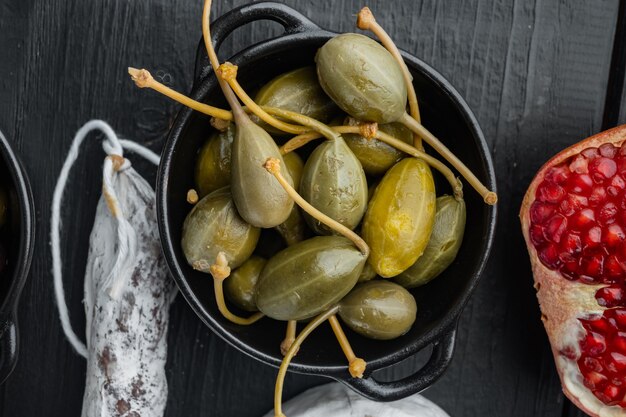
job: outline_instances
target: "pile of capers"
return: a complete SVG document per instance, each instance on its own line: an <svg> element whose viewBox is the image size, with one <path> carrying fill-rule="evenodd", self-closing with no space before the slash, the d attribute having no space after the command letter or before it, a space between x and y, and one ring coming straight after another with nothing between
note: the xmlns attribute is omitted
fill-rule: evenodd
<svg viewBox="0 0 626 417"><path fill-rule="evenodd" d="M422 139L454 167L489 204L495 204L498 197L481 183L462 162L421 125L418 104L406 66L399 57L398 51L366 7L359 14L359 27L376 33L384 46L364 35L352 33L337 35L320 48L315 57L315 66L300 68L277 76L260 89L253 100L237 82L237 67L229 63L220 64L211 44L209 28L210 0L206 1L203 16L203 33L209 57L231 112L185 98L154 80L146 70L128 69L137 86L152 88L210 116L216 129L199 151L195 169L195 188L188 193L188 201L194 204L183 225L182 248L188 262L194 269L212 275L217 306L227 319L246 326L264 317L288 322L286 336L280 346L285 357L277 378L276 416L281 416L281 389L287 365L306 336L321 323L328 320L349 362L348 370L353 377L362 377L366 362L355 356L336 316L357 333L373 339L393 339L407 333L415 321L417 310L415 299L407 289L422 286L441 274L454 260L463 240L466 212L461 182L444 163L424 152ZM266 259L257 254L262 228L275 228L284 239L284 248ZM437 195L431 167L441 172L450 185L450 195ZM231 312L223 295L232 305L254 314L243 318ZM321 137L325 139L310 152L302 152L302 146ZM296 335L296 324L303 320L312 320Z"/></svg>

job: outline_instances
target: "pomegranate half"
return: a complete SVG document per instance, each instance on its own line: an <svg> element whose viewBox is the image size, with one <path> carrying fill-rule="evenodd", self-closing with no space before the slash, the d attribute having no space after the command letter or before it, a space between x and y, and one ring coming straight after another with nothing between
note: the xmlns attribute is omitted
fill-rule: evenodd
<svg viewBox="0 0 626 417"><path fill-rule="evenodd" d="M626 416L626 142L626 125L598 134L564 150L548 161L538 172L527 190L520 212L522 230L530 257L542 318L552 349L564 392L571 401L591 416Z"/></svg>

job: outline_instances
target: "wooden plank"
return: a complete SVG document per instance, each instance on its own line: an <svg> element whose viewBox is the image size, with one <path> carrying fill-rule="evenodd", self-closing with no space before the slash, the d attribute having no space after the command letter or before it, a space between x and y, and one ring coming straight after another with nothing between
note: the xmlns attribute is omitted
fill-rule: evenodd
<svg viewBox="0 0 626 417"><path fill-rule="evenodd" d="M532 289L529 268L516 217L523 190L542 161L562 147L599 129L617 0L606 0L592 5L582 1L476 1L452 2L391 0L369 4L400 47L420 56L448 77L464 95L477 116L494 152L501 194L499 231L491 264L461 320L455 360L444 378L425 393L454 416L560 416L563 403ZM191 87L193 58L200 34L199 19L202 4L180 0L147 2L9 0L0 5L0 30L12 38L0 40L12 48L0 65L0 128L9 134L30 172L37 203L38 226L36 256L20 309L23 339L21 360L10 382L0 389L0 415L13 416L40 415L44 403L46 415L77 415L82 399L84 364L63 339L52 294L48 240L49 203L55 181L75 130L93 116L105 119L124 135L159 149L178 106L150 92L136 90L128 81L124 70L128 65L145 66L171 86L185 91ZM168 373L170 392L167 415L258 416L271 407L275 370L246 357L210 333L180 297L173 306ZM86 145L84 157L75 168L65 202L73 215L65 219L63 251L66 256L66 293L71 303L72 322L78 330L84 326L80 304L88 234L99 192L99 174L93 165L103 157L99 145ZM354 15L364 3L356 0L285 0L325 28L340 31L354 30ZM251 29L239 30L223 45L222 56L280 31L275 24L254 24ZM286 384L286 398L326 380L290 374ZM396 378L419 366L422 355L384 373L385 378ZM215 16L246 1L244 0L216 1ZM136 162L141 171L153 176L154 169Z"/></svg>

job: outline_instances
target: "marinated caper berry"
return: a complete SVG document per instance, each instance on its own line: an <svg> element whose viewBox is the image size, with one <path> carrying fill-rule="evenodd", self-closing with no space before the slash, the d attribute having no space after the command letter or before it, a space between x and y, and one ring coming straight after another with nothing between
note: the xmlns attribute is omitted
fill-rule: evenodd
<svg viewBox="0 0 626 417"><path fill-rule="evenodd" d="M354 331L368 338L386 340L398 337L406 333L415 322L417 310L415 299L406 289L392 282L377 280L363 283L354 288L340 303L339 315L344 322Z"/></svg>
<svg viewBox="0 0 626 417"><path fill-rule="evenodd" d="M339 236L319 236L298 243L283 250L271 258L263 269L256 286L256 303L259 310L271 318L279 320L301 320L309 318L330 307L343 298L355 285L363 267L366 258L347 238Z"/></svg>
<svg viewBox="0 0 626 417"><path fill-rule="evenodd" d="M281 186L262 166L269 157L276 158L284 166L284 161L276 144L269 134L260 127L247 120L237 124L231 159L231 186L233 199L239 213L244 220L254 226L267 228L274 227L286 221L290 214L294 204L292 200ZM289 183L293 184L289 172L285 169L284 176Z"/></svg>
<svg viewBox="0 0 626 417"><path fill-rule="evenodd" d="M338 137L332 140L328 140L319 145L308 158L304 168L300 189L301 196L317 209L350 229L354 229L360 222L367 207L367 181L361 164L342 138ZM305 219L310 227L318 234L328 234L332 233L331 229L305 213Z"/></svg>
<svg viewBox="0 0 626 417"><path fill-rule="evenodd" d="M219 252L224 252L229 265L233 269L239 267L253 252L259 239L260 229L249 224L242 219L235 208L229 188L226 187L215 191L201 199L193 208L184 220L181 245L187 261L193 268L206 273L210 272L210 267L215 261Z"/></svg>
<svg viewBox="0 0 626 417"><path fill-rule="evenodd" d="M326 94L319 84L314 67L304 67L280 75L263 86L256 96L255 101L258 105L279 108L296 112L326 123L337 113L338 107ZM271 133L280 134L284 133L262 122L263 127Z"/></svg>
<svg viewBox="0 0 626 417"><path fill-rule="evenodd" d="M443 272L454 260L461 246L466 222L466 208L463 200L458 200L450 196L442 196L437 198L435 219L430 239L422 256L409 268L394 279L398 283L408 289L426 284Z"/></svg>
<svg viewBox="0 0 626 417"><path fill-rule="evenodd" d="M195 179L197 191L201 198L216 190L230 184L231 170L231 154L235 131L235 126L231 123L226 130L212 134L200 150L198 156L195 169Z"/></svg>
<svg viewBox="0 0 626 417"><path fill-rule="evenodd" d="M374 138L368 139L358 134L345 134L343 136L347 144L361 163L366 174L374 176L378 176L383 174L393 166L398 161L407 156L406 154L391 146L381 141ZM378 126L380 130L388 134L409 144L413 143L413 133L400 123L391 123Z"/></svg>
<svg viewBox="0 0 626 417"><path fill-rule="evenodd" d="M406 112L407 92L401 68L390 53L382 46L373 40L363 35L352 33L345 33L333 38L320 48L315 57L319 82L323 89L340 108L350 115L360 120L387 123L399 121Z"/></svg>
<svg viewBox="0 0 626 417"><path fill-rule="evenodd" d="M292 178L293 184L294 189L298 190L300 185L301 180L304 167L304 163L298 154L294 152L289 152L283 156L286 168Z"/></svg>
<svg viewBox="0 0 626 417"><path fill-rule="evenodd" d="M359 276L358 281L360 283L369 281L373 279L377 276L376 272L370 264L366 262Z"/></svg>
<svg viewBox="0 0 626 417"><path fill-rule="evenodd" d="M260 274L267 261L259 256L253 255L238 268L232 272L230 276L224 281L224 288L227 298L238 307L244 310L252 312L257 311L255 300L256 285Z"/></svg>
<svg viewBox="0 0 626 417"><path fill-rule="evenodd" d="M387 172L378 185L365 214L362 229L362 236L372 250L368 261L380 276L387 278L396 276L411 266L422 254L429 240L434 220L435 210L435 187L431 171L425 161L415 158L406 158L397 163Z"/></svg>

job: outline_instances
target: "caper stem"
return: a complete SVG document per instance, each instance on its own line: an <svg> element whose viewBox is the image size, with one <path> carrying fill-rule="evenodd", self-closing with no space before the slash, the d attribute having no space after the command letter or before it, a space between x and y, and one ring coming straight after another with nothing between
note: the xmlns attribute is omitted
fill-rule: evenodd
<svg viewBox="0 0 626 417"><path fill-rule="evenodd" d="M264 165L267 171L271 173L278 180L281 185L298 206L300 206L303 210L314 218L345 237L351 240L362 253L365 257L369 256L370 249L366 242L357 234L345 226L325 214L321 212L305 200L281 174L280 161L275 158L268 158Z"/></svg>
<svg viewBox="0 0 626 417"><path fill-rule="evenodd" d="M399 65L402 71L403 77L407 88L409 108L410 114L416 121L421 122L419 107L415 90L409 70L397 47L390 36L387 33L377 22L371 10L367 7L363 7L357 16L357 25L360 29L371 31L375 36L379 38L383 46L388 50ZM413 146L420 150L424 151L421 138L418 134L414 132L414 141Z"/></svg>
<svg viewBox="0 0 626 417"><path fill-rule="evenodd" d="M219 78L226 82L238 97L239 97L252 113L259 117L260 119L274 127L288 133L297 134L307 130L299 126L286 123L273 117L261 109L249 96L236 80L237 66L227 62L220 67Z"/></svg>
<svg viewBox="0 0 626 417"><path fill-rule="evenodd" d="M226 319L236 324L241 325L249 325L254 323L263 317L264 317L264 313L258 312L253 314L247 318L243 318L232 313L228 308L225 302L223 290L223 280L218 279L214 278L214 289L217 305L220 312Z"/></svg>
<svg viewBox="0 0 626 417"><path fill-rule="evenodd" d="M333 131L330 127L314 119L298 113L278 108L266 107L261 107L249 96L238 82L236 76L237 67L230 63L226 63L222 65L221 77L228 83L235 93L251 112L267 123L276 128L288 133L299 134L312 130L320 133L327 138L332 140L338 137L337 133ZM299 124L299 125L288 124L272 116L274 115L288 119Z"/></svg>
<svg viewBox="0 0 626 417"><path fill-rule="evenodd" d="M337 315L331 315L328 319L332 329L349 363L349 372L353 378L362 378L366 367L366 363L362 358L357 358L336 316Z"/></svg>
<svg viewBox="0 0 626 417"><path fill-rule="evenodd" d="M129 66L128 71L132 79L139 88L150 88L188 107L208 115L225 120L233 120L232 112L202 103L194 100L188 97L183 94L172 89L155 80L150 73L150 72L145 69L137 69Z"/></svg>
<svg viewBox="0 0 626 417"><path fill-rule="evenodd" d="M315 119L299 113L275 107L263 106L261 109L273 115L285 118L293 121L302 125L302 129L300 133L303 133L313 131L318 133L330 140L338 139L341 136L331 127Z"/></svg>
<svg viewBox="0 0 626 417"><path fill-rule="evenodd" d="M139 88L150 88L186 106L202 113L222 120L229 121L233 120L233 113L227 110L218 108L199 102L156 81L146 69L139 69L129 68L129 73ZM311 132L312 133L318 132L329 139L335 139L338 135L328 126L314 119L295 112L282 109L264 106L259 107L267 113L288 119L298 122L303 120L303 124L312 127L297 126L299 130L295 133ZM253 111L248 107L244 107L244 111L250 113ZM212 121L213 127L220 128L215 126L216 122Z"/></svg>
<svg viewBox="0 0 626 417"><path fill-rule="evenodd" d="M231 271L224 252L219 252L214 264L210 266L209 271L213 277L214 285L214 291L217 305L219 310L224 317L235 324L244 325L250 325L262 318L264 314L260 312L254 314L247 318L240 317L232 313L228 308L225 301L223 289L223 281L229 277Z"/></svg>
<svg viewBox="0 0 626 417"><path fill-rule="evenodd" d="M216 73L218 81L225 97L232 110L234 119L238 123L243 123L252 122L244 111L237 98L230 87L219 75L217 71L220 66L219 60L217 56L211 41L210 28L210 16L212 0L205 0L202 16L202 29L204 42L211 65Z"/></svg>
<svg viewBox="0 0 626 417"><path fill-rule="evenodd" d="M281 342L280 349L283 356L286 355L289 349L295 340L297 327L297 320L289 320L287 324L286 333L285 339Z"/></svg>
<svg viewBox="0 0 626 417"><path fill-rule="evenodd" d="M330 317L336 314L338 310L338 306L335 306L315 317L299 334L285 355L281 364L276 381L274 401L275 417L286 417L282 412L282 393L284 380L288 366L303 342L310 334L315 329Z"/></svg>
<svg viewBox="0 0 626 417"><path fill-rule="evenodd" d="M378 129L374 137L379 140L393 147L414 157L420 158L442 174L450 184L453 192L456 198L463 198L462 184L450 169L443 163L437 159L414 147ZM283 155L293 151L313 140L321 137L317 132L309 132L304 134L296 136L283 145L280 149ZM361 134L361 129L357 126L333 126L331 128L341 134L350 133Z"/></svg>
<svg viewBox="0 0 626 417"><path fill-rule="evenodd" d="M482 197L485 203L489 205L495 205L497 202L497 194L486 187L481 182L465 164L461 161L441 142L430 132L422 125L410 116L406 112L399 121L412 131L419 134L428 144L453 166L459 171L459 172Z"/></svg>

